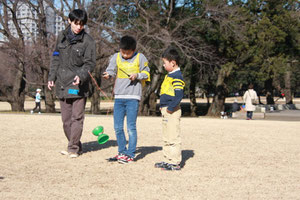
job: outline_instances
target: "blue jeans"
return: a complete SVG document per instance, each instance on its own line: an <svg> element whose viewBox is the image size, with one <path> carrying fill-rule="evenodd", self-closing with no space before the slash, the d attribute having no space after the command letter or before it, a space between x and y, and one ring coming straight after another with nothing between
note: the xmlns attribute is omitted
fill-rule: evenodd
<svg viewBox="0 0 300 200"><path fill-rule="evenodd" d="M252 119L253 113L253 111L247 111L247 119Z"/></svg>
<svg viewBox="0 0 300 200"><path fill-rule="evenodd" d="M137 136L136 123L138 112L139 105L139 101L134 99L115 99L114 108L114 127L116 135L118 146L118 152L129 156L134 158L136 149L137 141ZM127 130L129 138L128 145L128 150L126 147L126 139L124 131L124 122L125 114L127 117Z"/></svg>

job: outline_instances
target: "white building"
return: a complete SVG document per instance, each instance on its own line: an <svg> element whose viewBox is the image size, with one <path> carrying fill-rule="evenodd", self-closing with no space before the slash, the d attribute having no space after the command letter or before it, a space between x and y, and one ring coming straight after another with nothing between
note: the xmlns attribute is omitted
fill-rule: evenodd
<svg viewBox="0 0 300 200"><path fill-rule="evenodd" d="M17 20L23 34L24 40L27 41L31 41L35 39L37 37L38 33L38 19L37 12L27 4L19 2L16 15ZM50 7L45 3L46 27L46 31L48 35L52 34L57 35L60 31L64 29L65 25L61 17L56 15L53 9ZM18 37L17 29L16 28L12 20L12 13L8 13L9 20L8 24L8 28L14 37ZM5 41L5 37L2 39L0 36L0 40Z"/></svg>

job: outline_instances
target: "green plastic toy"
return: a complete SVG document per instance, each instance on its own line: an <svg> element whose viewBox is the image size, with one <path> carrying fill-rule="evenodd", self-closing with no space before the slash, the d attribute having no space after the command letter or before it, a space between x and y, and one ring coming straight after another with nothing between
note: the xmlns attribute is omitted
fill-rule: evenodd
<svg viewBox="0 0 300 200"><path fill-rule="evenodd" d="M97 140L99 144L103 144L107 142L109 140L109 136L105 134L104 135L104 130L103 126L97 126L97 127L93 129L92 133L96 136L98 136Z"/></svg>

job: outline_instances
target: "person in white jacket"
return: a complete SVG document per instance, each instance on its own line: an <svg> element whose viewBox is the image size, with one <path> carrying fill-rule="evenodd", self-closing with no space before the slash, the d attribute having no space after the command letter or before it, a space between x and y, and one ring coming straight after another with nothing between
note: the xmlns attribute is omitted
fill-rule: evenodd
<svg viewBox="0 0 300 200"><path fill-rule="evenodd" d="M247 120L251 120L253 115L253 111L255 111L256 107L254 104L256 103L258 99L256 91L253 89L253 85L251 84L250 84L247 91L245 92L243 96L243 100L245 104L245 109L247 112Z"/></svg>

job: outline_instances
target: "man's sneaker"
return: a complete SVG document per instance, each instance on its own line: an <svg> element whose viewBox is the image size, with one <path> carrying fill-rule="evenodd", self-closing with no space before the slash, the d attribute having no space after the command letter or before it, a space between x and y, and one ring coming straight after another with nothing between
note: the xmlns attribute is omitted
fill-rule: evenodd
<svg viewBox="0 0 300 200"><path fill-rule="evenodd" d="M119 160L119 159L124 157L125 155L121 153L119 153L115 156L107 159L109 163L110 162L115 162Z"/></svg>
<svg viewBox="0 0 300 200"><path fill-rule="evenodd" d="M66 151L62 150L64 151L60 151L60 154L65 155L69 155L69 153L70 152Z"/></svg>
<svg viewBox="0 0 300 200"><path fill-rule="evenodd" d="M41 112L38 112L38 114L41 114Z"/></svg>
<svg viewBox="0 0 300 200"><path fill-rule="evenodd" d="M133 158L129 156L125 155L119 159L118 162L122 164L127 164L133 162Z"/></svg>
<svg viewBox="0 0 300 200"><path fill-rule="evenodd" d="M70 153L69 157L72 158L76 158L80 155L77 153Z"/></svg>
<svg viewBox="0 0 300 200"><path fill-rule="evenodd" d="M165 162L158 162L160 163L155 163L154 167L155 165L155 168L163 168L167 166L169 164Z"/></svg>
<svg viewBox="0 0 300 200"><path fill-rule="evenodd" d="M32 110L29 112L32 114L35 112Z"/></svg>
<svg viewBox="0 0 300 200"><path fill-rule="evenodd" d="M177 165L172 164L168 164L162 168L160 169L164 170L171 171L181 170L181 168L179 164Z"/></svg>

